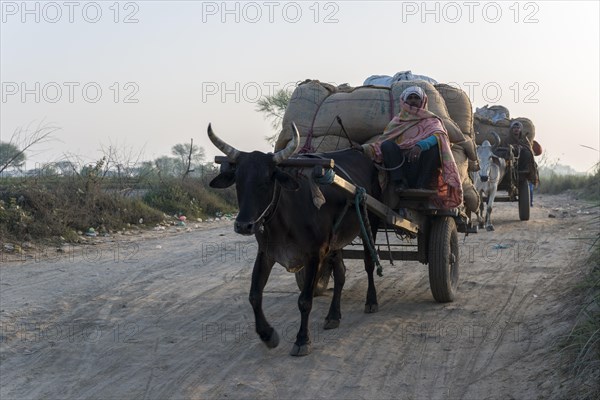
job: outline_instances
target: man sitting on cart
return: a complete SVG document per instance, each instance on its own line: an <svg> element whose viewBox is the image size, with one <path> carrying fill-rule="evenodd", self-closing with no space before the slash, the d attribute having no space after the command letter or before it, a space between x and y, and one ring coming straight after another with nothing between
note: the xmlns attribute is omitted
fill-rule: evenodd
<svg viewBox="0 0 600 400"><path fill-rule="evenodd" d="M458 170L451 151L448 135L441 120L433 113L427 110L428 96L419 86L411 86L403 91L400 97L400 112L389 122L382 135L375 143L362 145L363 151L378 163L383 162L385 169L389 171L389 179L397 192L401 193L409 189L435 190L436 194L431 200L436 207L445 209L458 207L462 202L462 186ZM381 182L385 184L385 173Z"/></svg>
<svg viewBox="0 0 600 400"><path fill-rule="evenodd" d="M518 162L518 171L527 173L527 179L536 186L538 183L538 178L537 165L534 160L533 153L532 144L529 140L523 133L523 124L519 121L513 121L510 125L510 134L507 143L513 146L513 154L519 157Z"/></svg>

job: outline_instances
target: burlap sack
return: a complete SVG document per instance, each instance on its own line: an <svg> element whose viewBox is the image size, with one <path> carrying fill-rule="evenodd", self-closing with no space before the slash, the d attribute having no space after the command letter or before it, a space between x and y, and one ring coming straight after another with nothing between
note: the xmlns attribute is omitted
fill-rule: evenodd
<svg viewBox="0 0 600 400"><path fill-rule="evenodd" d="M394 114L390 111L390 89L367 87L359 87L347 92L338 92L328 97L323 103L316 114L313 127L313 135L316 137L334 134L342 134L340 127L335 118L339 115L348 134L352 140L362 143L372 136L382 133Z"/></svg>
<svg viewBox="0 0 600 400"><path fill-rule="evenodd" d="M472 161L477 161L476 145L474 139L470 138L462 142L454 143L454 145L461 147L465 153L468 159Z"/></svg>
<svg viewBox="0 0 600 400"><path fill-rule="evenodd" d="M458 168L459 174L462 184L465 209L469 216L469 212L476 212L479 207L479 203L480 199L473 185L469 172L469 160L463 147L453 144L451 150Z"/></svg>
<svg viewBox="0 0 600 400"><path fill-rule="evenodd" d="M302 136L306 136L311 126L313 119L316 114L319 107L328 96L337 91L334 86L316 81L307 80L297 86L292 95L283 117L282 126L282 130L278 137L275 147L275 152L284 148L291 138L291 123L294 122Z"/></svg>
<svg viewBox="0 0 600 400"><path fill-rule="evenodd" d="M494 131L501 137L501 146L507 146L509 142L510 130L510 123L513 121L499 121L495 124L493 124L489 121L485 121L475 117L474 124L474 128L476 133L475 140L477 145L481 145L487 139L491 144L495 144L495 139L490 132ZM531 144L535 137L535 128L531 120L521 117L514 119L520 121L523 125L523 132Z"/></svg>
<svg viewBox="0 0 600 400"><path fill-rule="evenodd" d="M440 94L444 100L450 117L458 126L464 135L471 137L473 137L474 132L473 127L473 114L471 101L467 95L462 89L453 87L446 84L437 84L433 86Z"/></svg>
<svg viewBox="0 0 600 400"><path fill-rule="evenodd" d="M428 94L428 109L441 119L447 131L451 142L463 142L465 138L460 129L449 116L444 100L431 83L423 81L402 81L394 83L391 88L372 86L364 86L353 88L346 85L337 88L315 81L305 81L297 87L293 94L282 121L282 130L276 142L275 151L284 148L291 138L291 122L295 122L302 137L311 135L315 137L330 136L340 136L345 137L336 120L336 115L340 117L349 136L353 141L362 144L371 138L381 134L389 122L399 111L400 104L399 99L400 95L407 87L415 85L421 87Z"/></svg>
<svg viewBox="0 0 600 400"><path fill-rule="evenodd" d="M323 136L319 137L314 137L309 140L311 140L310 144L311 152L320 153L346 149L351 147L350 143L345 137L337 136ZM306 144L308 137L305 136L300 138L300 147L302 148Z"/></svg>
<svg viewBox="0 0 600 400"><path fill-rule="evenodd" d="M463 203L468 216L471 213L475 213L478 211L481 199L469 177L467 181L463 182L463 195L464 201Z"/></svg>
<svg viewBox="0 0 600 400"><path fill-rule="evenodd" d="M461 146L452 145L451 150L456 164L458 168L460 178L462 183L468 176L468 160L464 150Z"/></svg>
<svg viewBox="0 0 600 400"><path fill-rule="evenodd" d="M469 164L468 169L469 172L475 172L480 171L480 167L479 160L474 160L476 161L469 160L468 163Z"/></svg>
<svg viewBox="0 0 600 400"><path fill-rule="evenodd" d="M500 136L501 140L501 145L506 146L509 133L509 124L505 126L501 126L505 123L499 124L493 124L489 121L485 121L475 117L474 121L475 139L476 144L480 145L486 140L490 142L493 146L496 142L496 139L490 132L494 131Z"/></svg>

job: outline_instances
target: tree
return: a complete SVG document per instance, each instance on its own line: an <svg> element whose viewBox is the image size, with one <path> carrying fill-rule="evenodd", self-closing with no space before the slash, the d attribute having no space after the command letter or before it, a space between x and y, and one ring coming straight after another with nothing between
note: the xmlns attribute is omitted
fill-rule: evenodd
<svg viewBox="0 0 600 400"><path fill-rule="evenodd" d="M104 167L104 174L111 174L122 180L122 183L127 184L127 178L133 176L135 168L140 162L143 152L143 148L136 152L132 147L111 143L108 147L102 146L102 151L107 160L107 161Z"/></svg>
<svg viewBox="0 0 600 400"><path fill-rule="evenodd" d="M34 146L50 140L54 132L58 130L58 128L50 126L43 126L40 124L33 132L29 132L29 128L25 129L19 128L15 130L8 142L0 143L0 173L10 167L20 168L23 164L26 158L25 152L29 150Z"/></svg>
<svg viewBox="0 0 600 400"><path fill-rule="evenodd" d="M283 117L292 96L292 91L289 89L280 89L271 96L265 96L258 101L256 111L266 114L265 118L271 120L271 125L277 132L273 135L264 138L272 145L274 145L282 126Z"/></svg>
<svg viewBox="0 0 600 400"><path fill-rule="evenodd" d="M178 175L178 171L179 167L177 165L177 159L168 156L164 156L156 159L154 161L155 166L159 177L170 176L174 176Z"/></svg>
<svg viewBox="0 0 600 400"><path fill-rule="evenodd" d="M0 172L9 167L20 169L23 165L26 159L24 152L20 150L17 146L11 143L0 142Z"/></svg>
<svg viewBox="0 0 600 400"><path fill-rule="evenodd" d="M177 163L180 167L180 174L183 180L191 172L193 172L195 167L201 165L205 156L205 152L203 148L195 145L193 145L193 140L192 138L189 144L178 144L172 147L171 153L177 158Z"/></svg>

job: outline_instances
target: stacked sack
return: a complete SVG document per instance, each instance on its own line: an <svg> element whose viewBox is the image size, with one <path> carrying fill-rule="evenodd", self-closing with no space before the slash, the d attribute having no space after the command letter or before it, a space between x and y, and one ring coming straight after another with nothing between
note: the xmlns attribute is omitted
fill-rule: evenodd
<svg viewBox="0 0 600 400"><path fill-rule="evenodd" d="M463 191L464 203L466 211L476 213L479 207L480 198L475 188L469 172L474 172L479 170L479 166L477 157L473 123L474 119L471 101L465 92L458 88L445 84L435 84L435 88L440 93L444 100L450 116L457 124L464 136L465 141L457 143L452 143L452 152L459 170L462 183Z"/></svg>
<svg viewBox="0 0 600 400"><path fill-rule="evenodd" d="M314 80L306 80L297 87L293 93L283 118L281 131L276 142L275 151L284 148L291 138L291 122L295 123L301 135L300 145L303 152L326 152L349 148L351 145L336 121L336 115L340 117L350 139L357 144L371 143L377 140L389 122L399 111L400 106L399 102L400 94L409 86L420 86L428 95L428 109L441 119L448 133L453 153L461 175L467 210L477 211L479 199L473 187L468 173L470 160L476 165L477 158L474 140L473 115L470 101L463 91L444 84L432 84L423 80L393 82L391 87L369 85L356 87L345 85L337 87Z"/></svg>
<svg viewBox="0 0 600 400"><path fill-rule="evenodd" d="M301 134L303 146L310 139L311 151L325 152L351 147L334 118L339 115L350 138L360 144L374 140L382 133L389 122L399 111L399 96L408 86L419 86L428 94L428 109L441 119L448 133L451 143L461 143L470 138L470 129L466 137L450 115L443 97L432 84L425 81L401 81L393 83L392 87L374 86L366 86L352 87L345 85L337 87L314 80L307 80L299 85L293 93L283 118L281 132L276 142L275 151L284 148L291 138L291 122L295 122Z"/></svg>
<svg viewBox="0 0 600 400"><path fill-rule="evenodd" d="M523 125L523 134L526 136L530 143L534 143L535 133L535 127L530 119L522 117L511 119L508 109L502 106L494 106L490 107L486 106L477 109L474 115L474 128L477 133L475 137L477 145L481 144L486 140L493 144L495 143L495 139L491 132L493 131L497 133L501 140L500 146L507 146L510 134L510 124L514 121L520 121Z"/></svg>

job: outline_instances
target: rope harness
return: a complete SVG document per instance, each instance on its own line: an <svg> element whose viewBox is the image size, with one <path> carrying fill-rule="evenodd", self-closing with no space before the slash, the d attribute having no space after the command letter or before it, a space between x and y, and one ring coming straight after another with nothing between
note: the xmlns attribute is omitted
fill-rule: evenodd
<svg viewBox="0 0 600 400"><path fill-rule="evenodd" d="M375 249L374 240L372 235L371 226L368 217L366 203L367 196L365 188L357 187L354 203L355 203L355 207L359 220L362 238L368 249L371 257L377 268L377 273L379 277L383 276L383 268L379 261L377 253Z"/></svg>
<svg viewBox="0 0 600 400"><path fill-rule="evenodd" d="M366 203L367 195L366 189L357 185L354 200L355 208L359 222L362 240L366 245L369 251L370 256L377 267L377 272L378 276L383 276L383 269L376 251L370 223L368 216ZM320 185L326 185L333 183L335 175L334 169L328 169L322 176L315 178L315 182ZM345 206L341 213L336 220L333 226L333 231L336 233L351 204L351 201L347 201Z"/></svg>
<svg viewBox="0 0 600 400"><path fill-rule="evenodd" d="M270 202L260 215L260 216L250 223L258 226L260 230L264 230L264 224L268 222L274 214L276 210L279 203L279 197L281 190L278 184L276 182L274 189L273 196Z"/></svg>

